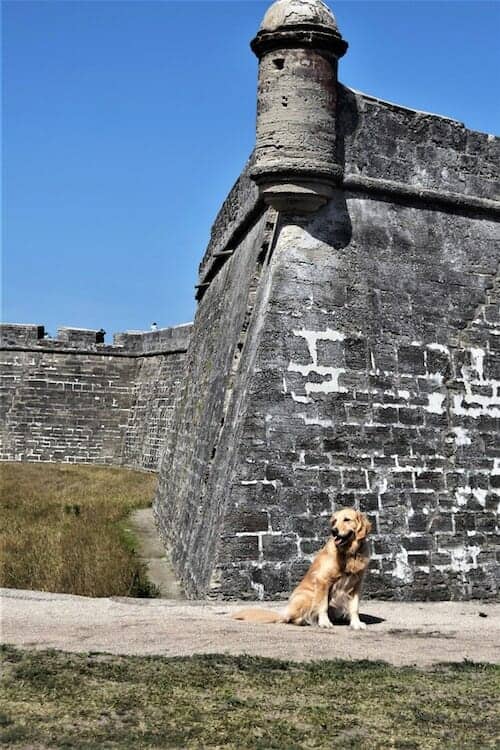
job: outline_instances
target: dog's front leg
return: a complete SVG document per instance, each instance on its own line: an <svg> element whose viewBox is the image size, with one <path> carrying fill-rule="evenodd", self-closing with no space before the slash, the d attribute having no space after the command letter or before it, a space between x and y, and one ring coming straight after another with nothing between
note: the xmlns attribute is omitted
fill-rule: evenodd
<svg viewBox="0 0 500 750"><path fill-rule="evenodd" d="M327 586L325 590L322 594L318 606L318 626L321 628L332 628L333 625L328 616L329 596L329 587Z"/></svg>
<svg viewBox="0 0 500 750"><path fill-rule="evenodd" d="M359 594L355 592L349 600L348 607L348 612L350 620L350 627L355 630L359 630L366 629L366 624L359 619Z"/></svg>

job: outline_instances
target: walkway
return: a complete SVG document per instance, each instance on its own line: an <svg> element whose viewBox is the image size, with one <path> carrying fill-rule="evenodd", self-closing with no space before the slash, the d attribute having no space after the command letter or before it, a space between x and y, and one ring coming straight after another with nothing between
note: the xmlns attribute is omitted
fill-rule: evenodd
<svg viewBox="0 0 500 750"><path fill-rule="evenodd" d="M363 602L361 610L368 625L366 631L354 632L341 624L328 632L317 628L276 625L253 625L231 619L230 614L245 605L225 602L195 602L167 599L88 598L68 595L6 589L0 589L2 608L2 634L4 642L28 648L52 648L80 652L107 652L117 654L159 654L171 656L208 653L247 654L297 660L335 659L381 659L396 665L416 664L423 667L440 662L470 660L500 663L500 605L475 602L401 603L374 601ZM279 605L264 605L278 610Z"/></svg>

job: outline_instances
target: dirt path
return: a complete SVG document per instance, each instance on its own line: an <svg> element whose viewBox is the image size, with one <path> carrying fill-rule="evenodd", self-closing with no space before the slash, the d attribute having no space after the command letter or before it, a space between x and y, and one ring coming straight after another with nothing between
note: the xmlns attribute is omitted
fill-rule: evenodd
<svg viewBox="0 0 500 750"><path fill-rule="evenodd" d="M234 603L135 599L96 599L58 594L2 589L2 634L4 642L30 648L51 648L81 652L93 651L120 654L161 654L170 656L209 653L248 654L304 661L335 658L384 660L396 665L411 664L427 666L437 662L470 660L500 663L500 604L485 604L477 602L401 603L370 601L363 603L362 611L368 624L367 631L354 632L340 625L330 631L279 625L252 625L231 619L230 614L242 606ZM278 610L278 605L266 605Z"/></svg>
<svg viewBox="0 0 500 750"><path fill-rule="evenodd" d="M139 558L147 565L147 577L158 589L161 597L169 599L184 599L183 595L164 547L159 538L154 521L152 509L148 507L134 511L129 517L127 525L137 541Z"/></svg>

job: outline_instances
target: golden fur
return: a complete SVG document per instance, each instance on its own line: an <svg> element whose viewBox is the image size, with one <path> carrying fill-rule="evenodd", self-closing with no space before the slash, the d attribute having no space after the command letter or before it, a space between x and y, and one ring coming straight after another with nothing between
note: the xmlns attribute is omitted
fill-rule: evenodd
<svg viewBox="0 0 500 750"><path fill-rule="evenodd" d="M369 562L368 546L366 538L371 530L371 524L362 513L352 508L345 508L334 513L331 519L332 536L316 556L304 577L293 591L282 614L257 608L243 610L233 615L235 619L265 623L278 622L298 625L315 624L322 628L334 627L328 616L329 606L348 616L351 628L358 630L367 627L359 618L359 601L362 582Z"/></svg>

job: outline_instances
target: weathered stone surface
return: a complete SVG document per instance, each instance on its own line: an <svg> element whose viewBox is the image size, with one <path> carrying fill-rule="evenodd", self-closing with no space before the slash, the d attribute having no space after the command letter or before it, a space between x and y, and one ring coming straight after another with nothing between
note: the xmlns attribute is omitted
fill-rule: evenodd
<svg viewBox="0 0 500 750"><path fill-rule="evenodd" d="M260 216L263 212L264 208L258 194L258 190L254 182L250 179L249 173L252 157L244 169L223 203L213 224L207 249L200 264L198 281L200 285L212 279L233 251L248 229ZM203 294L203 288L200 288L198 294L199 299Z"/></svg>
<svg viewBox="0 0 500 750"><path fill-rule="evenodd" d="M335 31L337 31L337 24L332 12L328 6L321 0L276 0L267 11L264 16L259 30L271 32L291 26L294 27L301 24L311 24Z"/></svg>
<svg viewBox="0 0 500 750"><path fill-rule="evenodd" d="M246 373L250 370L255 350L253 328L259 324L254 313L259 307L266 276L266 254L274 224L274 215L268 211L254 225L230 259L214 279L199 305L186 359L186 376L181 385L171 435L161 467L159 489L155 509L160 530L171 546L174 560L185 588L192 595L201 595L210 583L220 533L224 534L224 518L227 495L239 431L244 420L246 391ZM239 554L251 558L257 544L253 535L249 542L235 532L231 544L236 558ZM247 528L247 520L240 513L248 508L236 504L235 515L240 517L243 528ZM254 431L253 440L259 440Z"/></svg>

